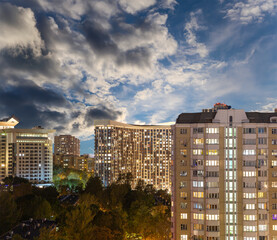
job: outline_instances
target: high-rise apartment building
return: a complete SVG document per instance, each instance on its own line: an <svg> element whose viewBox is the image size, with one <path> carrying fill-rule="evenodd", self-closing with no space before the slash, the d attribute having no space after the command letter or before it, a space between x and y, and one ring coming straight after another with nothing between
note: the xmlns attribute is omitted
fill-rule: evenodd
<svg viewBox="0 0 277 240"><path fill-rule="evenodd" d="M233 109L226 105L216 106L216 108L197 113L184 113L179 115L173 128L173 164L172 229L172 240L186 240L190 239L201 240L277 240L277 112L268 113L256 112L249 112Z"/></svg>
<svg viewBox="0 0 277 240"><path fill-rule="evenodd" d="M49 130L38 127L31 129L17 129L13 128L20 122L14 117L0 120L0 163L1 161L0 170L0 182L7 176L16 176L28 179L32 182L51 182L53 174L53 167L52 144L51 136L55 131L53 130Z"/></svg>
<svg viewBox="0 0 277 240"><path fill-rule="evenodd" d="M80 156L80 140L77 138L73 136L69 135L61 135L59 136L55 136L54 143L54 154L57 155L57 154L62 155L67 155Z"/></svg>
<svg viewBox="0 0 277 240"><path fill-rule="evenodd" d="M99 120L94 122L95 126L95 172L101 179L104 185L106 186L113 182L117 181L121 174L131 173L134 181L132 183L134 187L138 180L142 180L147 184L151 184L158 189L168 189L170 192L171 174L170 168L171 164L171 126L165 126L135 125L126 124L114 121L104 120Z"/></svg>

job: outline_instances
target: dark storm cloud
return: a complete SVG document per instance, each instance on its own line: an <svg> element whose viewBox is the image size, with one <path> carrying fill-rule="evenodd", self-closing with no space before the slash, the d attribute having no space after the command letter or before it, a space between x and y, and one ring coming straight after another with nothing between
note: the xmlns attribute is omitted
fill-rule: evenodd
<svg viewBox="0 0 277 240"><path fill-rule="evenodd" d="M130 50L129 50L121 54L117 59L117 63L119 66L122 65L129 65L127 64L133 65L137 65L143 68L149 67L151 63L150 62L151 53L149 52L148 48L139 47L141 48L137 48Z"/></svg>
<svg viewBox="0 0 277 240"><path fill-rule="evenodd" d="M87 110L85 117L85 119L87 126L92 126L95 119L102 119L115 120L120 116L122 115L122 112L113 110L103 106L102 106L98 108L91 108Z"/></svg>
<svg viewBox="0 0 277 240"><path fill-rule="evenodd" d="M32 48L27 48L18 47L11 49L5 49L1 51L0 59L1 69L8 69L6 68L13 69L23 71L33 75L41 74L48 77L59 77L58 63L54 60L56 59L51 58L46 55L36 56Z"/></svg>
<svg viewBox="0 0 277 240"><path fill-rule="evenodd" d="M98 25L93 22L89 21L85 21L82 25L83 25L83 29L87 40L90 45L97 55L98 54L102 54L117 55L119 51L118 47L117 46L113 41L108 33Z"/></svg>
<svg viewBox="0 0 277 240"><path fill-rule="evenodd" d="M114 58L115 63L120 67L128 65L137 66L141 68L149 67L150 63L151 51L149 50L149 46L145 47L136 47L127 51L123 51L119 48L117 44L113 39L113 37L117 38L121 38L128 37L134 34L134 30L122 29L118 23L113 25L112 33L91 21L85 21L82 25L82 29L89 44L94 52L100 57L106 56ZM140 26L142 32L155 30L150 24L144 23ZM140 23L142 21L139 19Z"/></svg>
<svg viewBox="0 0 277 240"><path fill-rule="evenodd" d="M48 127L52 125L52 122L54 122L58 125L64 121L66 116L65 113L55 111L49 109L54 106L61 107L69 107L69 104L65 98L61 95L49 89L42 88L31 82L26 82L18 85L8 85L4 87L0 88L0 105L1 117L14 115L19 118L21 122L20 126L29 128L38 125L42 125Z"/></svg>
<svg viewBox="0 0 277 240"><path fill-rule="evenodd" d="M111 88L118 85L121 80L126 81L126 75L138 75L147 68L149 69L160 55L166 55L169 47L160 50L160 42L168 39L167 29L162 21L156 21L150 12L143 15L126 13L118 0L87 0L79 1L63 0L59 1L51 0L30 0L26 1L12 0L4 4L0 4L0 41L0 100L0 117L15 115L20 119L20 127L31 127L38 125L56 129L58 134L62 133L73 134L80 137L89 137L92 132L94 119L100 119L123 120L125 116L125 109L116 98L112 97ZM122 111L117 111L119 107Z"/></svg>

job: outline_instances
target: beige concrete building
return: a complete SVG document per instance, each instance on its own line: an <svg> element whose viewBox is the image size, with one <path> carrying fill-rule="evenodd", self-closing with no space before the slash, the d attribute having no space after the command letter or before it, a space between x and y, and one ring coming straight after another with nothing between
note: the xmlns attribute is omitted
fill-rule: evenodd
<svg viewBox="0 0 277 240"><path fill-rule="evenodd" d="M77 138L73 136L69 135L61 135L59 136L55 136L54 147L54 154L57 155L67 155L80 156L80 140Z"/></svg>
<svg viewBox="0 0 277 240"><path fill-rule="evenodd" d="M95 126L95 173L100 177L104 184L106 186L113 182L117 181L121 174L131 173L133 178L133 186L135 186L138 180L142 180L147 184L151 184L157 189L162 189L170 191L171 181L170 167L171 163L171 126L165 126L135 125L126 124L114 121L104 120L99 120L94 122Z"/></svg>
<svg viewBox="0 0 277 240"><path fill-rule="evenodd" d="M277 112L268 113L252 112L246 112L242 110L230 109L230 107L217 104L214 109L205 110L199 113L184 113L179 115L174 126L172 127L174 144L173 149L172 228L172 240L186 240L190 239L201 240L277 240Z"/></svg>
<svg viewBox="0 0 277 240"><path fill-rule="evenodd" d="M1 161L0 170L0 182L7 176L16 176L28 179L32 182L52 182L53 172L52 141L54 130L49 130L38 127L31 129L17 129L13 128L20 122L14 117L0 120L0 163Z"/></svg>

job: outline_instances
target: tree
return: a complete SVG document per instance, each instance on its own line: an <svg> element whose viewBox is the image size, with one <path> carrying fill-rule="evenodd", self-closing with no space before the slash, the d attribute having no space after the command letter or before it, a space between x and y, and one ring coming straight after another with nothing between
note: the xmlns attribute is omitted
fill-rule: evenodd
<svg viewBox="0 0 277 240"><path fill-rule="evenodd" d="M18 211L16 202L15 201L11 194L7 192L1 192L0 195L0 235L11 229L18 221L20 217L20 211Z"/></svg>
<svg viewBox="0 0 277 240"><path fill-rule="evenodd" d="M111 230L109 228L105 227L94 226L93 229L92 234L93 232L93 240L114 240L114 237Z"/></svg>
<svg viewBox="0 0 277 240"><path fill-rule="evenodd" d="M12 240L26 240L20 236L22 235L16 234L12 237Z"/></svg>
<svg viewBox="0 0 277 240"><path fill-rule="evenodd" d="M111 230L111 235L113 236L113 240L120 240L124 238L124 234L125 232L124 228L125 220L126 217L123 211L113 210L111 211L98 211L97 215L95 216L93 221L93 225L100 227L105 227Z"/></svg>
<svg viewBox="0 0 277 240"><path fill-rule="evenodd" d="M52 186L44 188L33 187L33 193L36 195L41 197L45 199L51 204L55 204L57 202L57 198L59 194L56 188Z"/></svg>
<svg viewBox="0 0 277 240"><path fill-rule="evenodd" d="M27 195L32 194L32 187L31 183L27 182L28 183L21 183L17 185L14 185L13 188L13 194L15 198L17 198Z"/></svg>
<svg viewBox="0 0 277 240"><path fill-rule="evenodd" d="M86 184L85 192L88 193L93 194L91 195L99 196L102 192L103 189L101 179L98 177L93 177L89 178L89 179Z"/></svg>
<svg viewBox="0 0 277 240"><path fill-rule="evenodd" d="M5 185L17 185L23 183L29 183L28 179L23 178L19 177L15 177L9 176L10 177L6 177L3 181Z"/></svg>
<svg viewBox="0 0 277 240"><path fill-rule="evenodd" d="M66 214L65 226L64 226L62 231L68 240L74 240L78 239L87 240L94 240L93 233L93 228L91 224L92 221L95 215L87 204L81 204Z"/></svg>
<svg viewBox="0 0 277 240"><path fill-rule="evenodd" d="M50 240L61 239L57 237L59 236L58 235L57 232L53 229L44 227L40 229L40 234L39 236L34 238L34 240Z"/></svg>
<svg viewBox="0 0 277 240"><path fill-rule="evenodd" d="M39 196L31 195L27 195L17 199L18 206L19 206L22 212L22 220L25 220L31 218L38 219L45 218L49 218L52 214L52 210L51 206L48 201L43 198Z"/></svg>

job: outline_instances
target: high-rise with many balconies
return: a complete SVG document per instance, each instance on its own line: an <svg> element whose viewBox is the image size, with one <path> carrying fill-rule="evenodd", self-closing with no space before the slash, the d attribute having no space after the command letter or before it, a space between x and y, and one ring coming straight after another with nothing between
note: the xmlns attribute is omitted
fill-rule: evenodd
<svg viewBox="0 0 277 240"><path fill-rule="evenodd" d="M171 190L171 173L170 169L171 163L171 126L134 125L126 124L114 121L106 120L97 120L94 122L95 126L95 174L99 176L105 186L117 181L121 175L125 175L131 173L133 179L132 184L134 187L139 180L143 180L147 184L153 185L156 189Z"/></svg>
<svg viewBox="0 0 277 240"><path fill-rule="evenodd" d="M207 109L197 113L183 113L178 116L176 123L172 128L173 134L173 161L172 216L172 240L186 240L190 239L201 240L277 240L277 112L266 113L262 112L246 112L242 110L231 109L230 106L217 104L213 109Z"/></svg>
<svg viewBox="0 0 277 240"><path fill-rule="evenodd" d="M55 131L44 129L40 127L36 127L32 129L19 129L13 128L20 122L14 117L0 120L0 181L9 176L16 176L25 178L35 183L50 182L52 181L53 173L52 136Z"/></svg>

